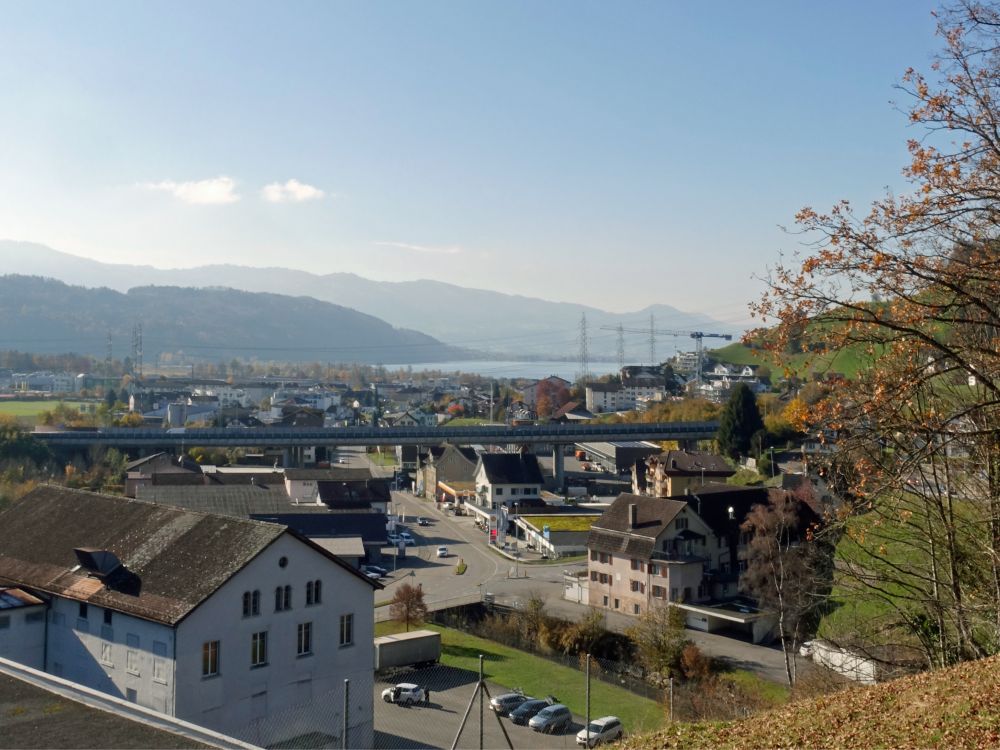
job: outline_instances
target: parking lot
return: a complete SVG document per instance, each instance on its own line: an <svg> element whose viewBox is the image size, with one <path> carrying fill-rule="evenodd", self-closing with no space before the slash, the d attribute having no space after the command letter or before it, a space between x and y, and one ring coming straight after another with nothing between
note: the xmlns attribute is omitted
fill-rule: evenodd
<svg viewBox="0 0 1000 750"><path fill-rule="evenodd" d="M424 669L401 671L389 679L376 677L374 708L375 748L450 748L470 700L475 692L478 674L441 665ZM539 734L525 726L514 725L508 718L501 719L509 735L514 748L575 748L575 734L584 727L582 719L574 716L574 724L564 732L556 735ZM382 690L399 682L411 682L430 689L430 704L407 707L384 702L381 697ZM507 745L486 697L484 707L483 747L506 749ZM478 697L458 743L458 748L478 748L480 727ZM490 694L494 696L510 691L487 682ZM558 697L558 686L553 686L553 693Z"/></svg>

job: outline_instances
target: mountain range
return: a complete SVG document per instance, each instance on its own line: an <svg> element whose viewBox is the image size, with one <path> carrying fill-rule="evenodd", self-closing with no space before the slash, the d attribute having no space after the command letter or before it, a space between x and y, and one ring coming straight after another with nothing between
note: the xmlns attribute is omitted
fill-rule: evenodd
<svg viewBox="0 0 1000 750"><path fill-rule="evenodd" d="M741 333L705 315L684 312L663 303L620 315L587 305L546 301L541 299L464 287L432 280L396 282L373 281L350 273L318 274L278 267L260 268L232 265L209 265L187 269L159 269L148 265L108 264L64 253L40 244L0 240L0 272L47 277L86 287L105 287L122 292L147 285L204 288L226 287L245 291L311 297L377 317L394 326L418 330L448 344L483 353L542 356L575 356L579 349L580 317L586 313L590 353L595 356L613 356L617 350L617 333L600 329L605 326L648 328L651 314L658 329ZM630 334L626 339L626 357L632 361L646 361L649 357L649 334ZM692 349L694 345L687 336L660 336L657 355L664 358L677 348ZM573 285L573 270L552 283ZM635 272L624 264L622 272ZM662 287L670 288L666 278Z"/></svg>
<svg viewBox="0 0 1000 750"><path fill-rule="evenodd" d="M137 286L124 293L103 287L90 289L36 276L0 275L0 349L45 353L78 353L104 359L110 335L115 357L122 358L131 348L133 328L141 323L143 359L149 363L165 361L162 355L171 354L175 361L206 360L227 362L234 358L273 361L317 361L321 362L404 363L448 361L468 355L423 333L393 327L383 321L348 308L310 298L218 288L199 289L163 286Z"/></svg>

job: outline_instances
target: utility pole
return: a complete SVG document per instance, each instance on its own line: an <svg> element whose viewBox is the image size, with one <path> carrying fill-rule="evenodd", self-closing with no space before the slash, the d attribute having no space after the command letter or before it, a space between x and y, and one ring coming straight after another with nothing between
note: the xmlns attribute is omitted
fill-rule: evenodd
<svg viewBox="0 0 1000 750"><path fill-rule="evenodd" d="M650 365L655 366L655 335L656 337L655 320L654 316L651 312L650 317L649 338L650 356Z"/></svg>
<svg viewBox="0 0 1000 750"><path fill-rule="evenodd" d="M617 351L619 375L624 368L625 362L624 328L622 324L619 324L617 331Z"/></svg>

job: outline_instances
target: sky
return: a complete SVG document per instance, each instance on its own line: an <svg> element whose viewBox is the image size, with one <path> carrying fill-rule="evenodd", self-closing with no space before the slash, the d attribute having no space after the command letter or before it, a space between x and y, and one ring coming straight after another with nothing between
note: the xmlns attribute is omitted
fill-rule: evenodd
<svg viewBox="0 0 1000 750"><path fill-rule="evenodd" d="M174 268L219 263L296 268L317 273L350 272L378 280L430 279L628 312L657 302L731 321L745 320L747 302L758 297L768 267L803 241L785 230L803 205L824 208L845 197L862 206L889 190L903 192L908 127L905 96L894 88L909 65L926 71L937 48L931 2L908 0L656 2L590 2L582 0L236 3L0 2L0 238L31 241L100 261Z"/></svg>

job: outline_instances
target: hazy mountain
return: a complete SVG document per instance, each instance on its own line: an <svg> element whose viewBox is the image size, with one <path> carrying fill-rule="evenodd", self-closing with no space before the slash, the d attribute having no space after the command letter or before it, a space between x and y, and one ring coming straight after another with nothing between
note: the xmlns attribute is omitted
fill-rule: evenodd
<svg viewBox="0 0 1000 750"><path fill-rule="evenodd" d="M0 272L39 275L89 287L106 286L122 292L137 286L166 285L189 287L225 286L248 291L310 296L379 317L393 325L415 328L450 344L484 351L557 355L575 355L581 313L587 313L591 353L612 356L617 350L617 334L601 330L601 326L648 327L650 314L654 314L657 328L739 333L703 314L682 312L668 305L655 305L632 313L616 314L593 307L468 288L430 280L403 282L376 282L349 273L316 274L282 268L255 268L231 265L213 265L190 269L157 269L150 266L101 263L56 251L43 245L0 240ZM648 360L648 336L633 334L626 339L629 359ZM687 337L660 337L657 355L667 356L677 346L686 350L694 347ZM572 284L572 274L568 273L559 283ZM639 273L625 265L626 273Z"/></svg>
<svg viewBox="0 0 1000 750"><path fill-rule="evenodd" d="M144 361L157 362L161 353L172 353L190 358L228 361L233 358L292 361L399 363L456 359L466 355L422 333L393 327L375 317L313 298L240 291L226 288L200 289L164 286L140 286L123 293L106 288L90 289L40 277L9 275L0 277L0 348L41 353L73 352L104 358L109 331L118 359L131 350L133 325L141 322Z"/></svg>

